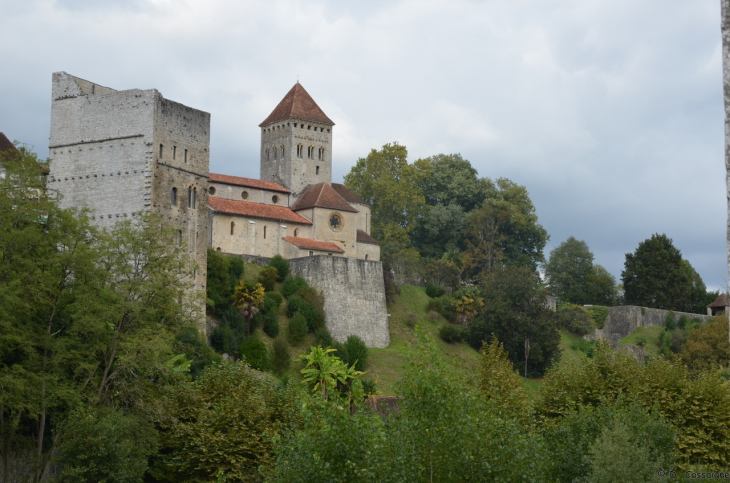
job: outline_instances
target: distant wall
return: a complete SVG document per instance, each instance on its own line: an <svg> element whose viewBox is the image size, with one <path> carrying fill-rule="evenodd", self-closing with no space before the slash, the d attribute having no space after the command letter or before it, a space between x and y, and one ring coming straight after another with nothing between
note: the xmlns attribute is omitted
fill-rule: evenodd
<svg viewBox="0 0 730 483"><path fill-rule="evenodd" d="M362 339L368 347L384 348L388 346L390 341L388 317L384 292L382 262L349 258L328 256L324 255L299 258L289 260L292 274L302 276L310 285L323 292L325 300L325 308L326 325L334 340L344 342L349 335L356 335Z"/></svg>
<svg viewBox="0 0 730 483"><path fill-rule="evenodd" d="M613 347L617 347L621 339L636 331L637 327L662 327L665 325L666 317L669 311L665 310L632 306L620 306L616 307L611 307L603 328L601 329L596 329L594 333L586 336L588 340L607 339ZM713 318L710 316L690 313L674 312L675 322L678 322L681 315L685 315L691 318L700 319L704 324Z"/></svg>

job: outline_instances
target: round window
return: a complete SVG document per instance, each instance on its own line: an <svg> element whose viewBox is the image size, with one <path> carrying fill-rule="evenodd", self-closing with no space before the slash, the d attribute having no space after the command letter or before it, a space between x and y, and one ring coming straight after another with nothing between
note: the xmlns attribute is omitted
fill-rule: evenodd
<svg viewBox="0 0 730 483"><path fill-rule="evenodd" d="M247 199L249 198L249 193L246 191L242 191L241 195L242 199L246 200Z"/></svg>
<svg viewBox="0 0 730 483"><path fill-rule="evenodd" d="M211 195L215 195L216 191L216 188L212 186L210 187L209 188L209 194Z"/></svg>
<svg viewBox="0 0 730 483"><path fill-rule="evenodd" d="M273 195L275 196L272 196L272 202L276 204L277 203L279 202L279 197L277 195Z"/></svg>
<svg viewBox="0 0 730 483"><path fill-rule="evenodd" d="M329 224L330 228L334 231L338 231L342 230L344 223L341 215L337 213L332 213L329 218Z"/></svg>

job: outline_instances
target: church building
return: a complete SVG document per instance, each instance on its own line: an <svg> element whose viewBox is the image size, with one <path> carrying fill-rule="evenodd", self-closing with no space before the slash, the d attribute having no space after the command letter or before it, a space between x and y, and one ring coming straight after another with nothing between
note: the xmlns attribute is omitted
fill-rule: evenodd
<svg viewBox="0 0 730 483"><path fill-rule="evenodd" d="M370 235L370 206L342 184L332 183L332 147L334 124L317 105L301 84L296 83L269 116L261 123L260 180L210 173L208 194L210 238L209 246L226 253L270 257L279 254L286 258L294 258L317 255L348 257L369 260L380 260L380 245Z"/></svg>

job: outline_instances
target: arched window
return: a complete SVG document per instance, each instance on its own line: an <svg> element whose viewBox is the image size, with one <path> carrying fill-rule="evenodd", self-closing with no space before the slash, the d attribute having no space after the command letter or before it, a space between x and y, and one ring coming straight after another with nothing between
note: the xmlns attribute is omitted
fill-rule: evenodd
<svg viewBox="0 0 730 483"><path fill-rule="evenodd" d="M277 149L275 146L273 149L273 159L276 160L277 158Z"/></svg>
<svg viewBox="0 0 730 483"><path fill-rule="evenodd" d="M230 234L233 235L234 235L235 222L234 224L233 220L230 224Z"/></svg>
<svg viewBox="0 0 730 483"><path fill-rule="evenodd" d="M294 231L294 235L292 236L297 237L298 235L298 231L296 228Z"/></svg>
<svg viewBox="0 0 730 483"><path fill-rule="evenodd" d="M319 166L316 166L316 173L314 174L318 175L319 173Z"/></svg>
<svg viewBox="0 0 730 483"><path fill-rule="evenodd" d="M192 206L192 187L188 187L188 200L187 198L188 203L187 204L188 208L191 208Z"/></svg>
<svg viewBox="0 0 730 483"><path fill-rule="evenodd" d="M368 260L369 256L368 258L368 254L365 255L365 260Z"/></svg>
<svg viewBox="0 0 730 483"><path fill-rule="evenodd" d="M192 199L192 208L195 209L196 209L196 202L197 188L193 188Z"/></svg>
<svg viewBox="0 0 730 483"><path fill-rule="evenodd" d="M300 144L298 144L297 147L297 157L302 158L303 156L303 146Z"/></svg>
<svg viewBox="0 0 730 483"><path fill-rule="evenodd" d="M285 152L285 150L284 145L281 145L280 149L281 153L281 157L284 158Z"/></svg>
<svg viewBox="0 0 730 483"><path fill-rule="evenodd" d="M171 191L171 205L173 206L177 206L177 188L175 187L173 187Z"/></svg>

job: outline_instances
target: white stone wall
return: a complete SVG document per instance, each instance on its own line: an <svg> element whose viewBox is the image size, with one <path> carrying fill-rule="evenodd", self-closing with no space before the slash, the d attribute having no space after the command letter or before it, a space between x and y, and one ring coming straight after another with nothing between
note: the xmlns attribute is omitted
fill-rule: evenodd
<svg viewBox="0 0 730 483"><path fill-rule="evenodd" d="M215 188L215 193L209 193L210 196L230 200L252 202L256 203L289 207L289 194L281 192L242 186L210 181L210 187ZM248 194L248 198L244 199L242 195L244 191ZM273 197L275 196L279 199L275 203Z"/></svg>
<svg viewBox="0 0 730 483"><path fill-rule="evenodd" d="M298 249L282 239L283 237L294 236L295 229L299 237L310 238L311 226L280 222L271 220L219 213L213 213L212 218L212 229L210 245L213 249L232 254L251 255L265 257L272 257L279 254L286 258L293 258L300 256ZM231 223L233 223L233 234L231 234Z"/></svg>

